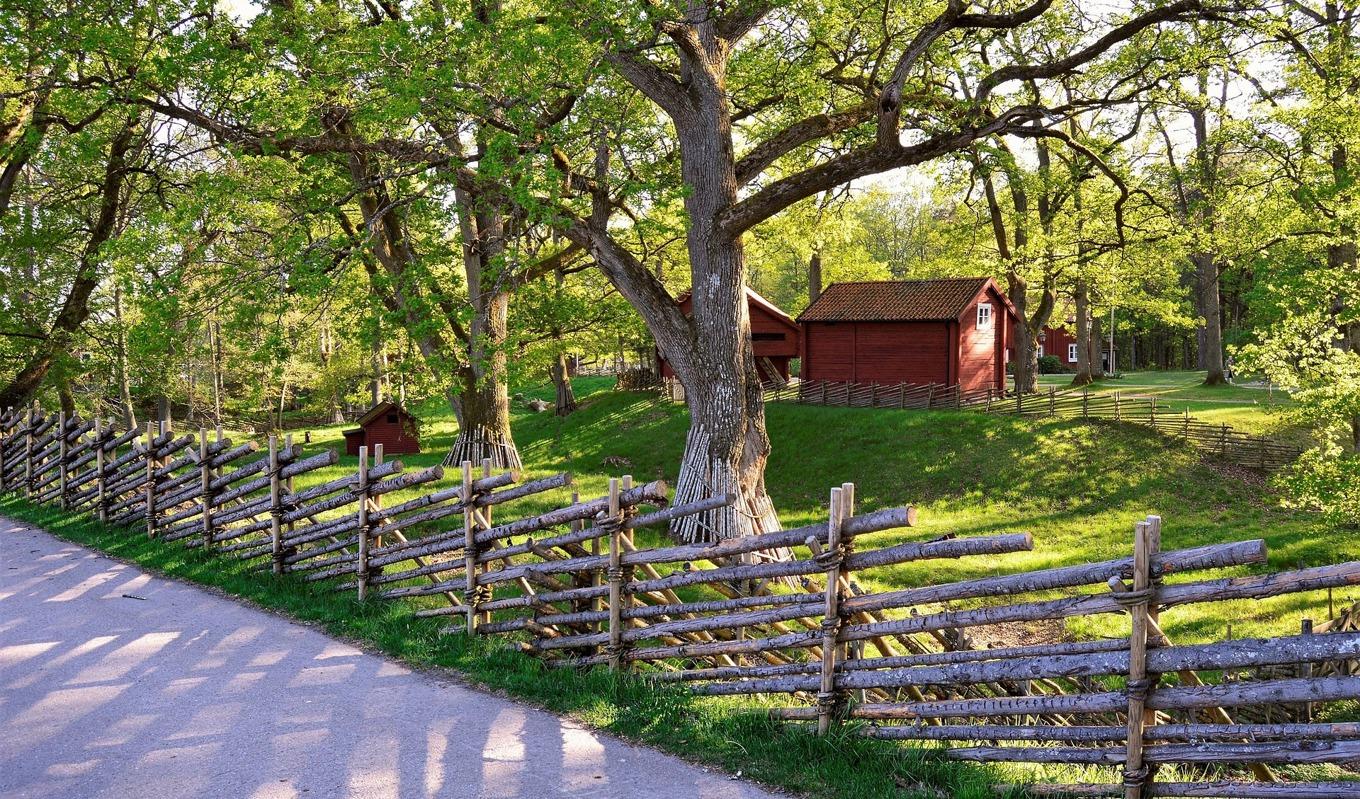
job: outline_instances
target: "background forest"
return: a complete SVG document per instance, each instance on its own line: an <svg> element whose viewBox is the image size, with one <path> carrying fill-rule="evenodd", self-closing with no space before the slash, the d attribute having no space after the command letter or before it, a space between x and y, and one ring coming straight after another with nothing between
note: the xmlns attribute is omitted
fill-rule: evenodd
<svg viewBox="0 0 1360 799"><path fill-rule="evenodd" d="M846 280L993 275L1024 318L1014 366L1018 391L1038 390L1038 334L1045 325L1068 326L1083 343L1073 383L1100 379L1100 342L1112 341L1118 369L1199 369L1219 385L1230 357L1239 376L1289 390L1312 449L1285 479L1290 498L1354 524L1360 510L1360 271L1357 262L1360 55L1355 2L1137 2L1116 8L1066 1L578 2L397 0L85 2L0 1L0 406L42 405L134 424L171 414L183 424L269 429L342 422L381 397L445 402L464 436L513 445L512 394L553 382L558 413L572 411L571 373L649 360L660 347L688 390L691 448L707 450L703 475L681 475L677 501L701 486L738 488L754 518L768 516L763 473L770 450L740 288L748 284L795 316L826 284ZM674 298L694 290L694 317L682 316Z"/></svg>

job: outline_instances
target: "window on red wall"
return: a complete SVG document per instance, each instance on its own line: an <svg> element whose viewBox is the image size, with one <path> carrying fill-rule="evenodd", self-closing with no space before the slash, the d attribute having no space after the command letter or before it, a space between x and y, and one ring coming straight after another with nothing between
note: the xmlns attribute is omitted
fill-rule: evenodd
<svg viewBox="0 0 1360 799"><path fill-rule="evenodd" d="M992 323L993 313L993 307L991 303L979 303L977 307L977 325L978 329L990 327Z"/></svg>
<svg viewBox="0 0 1360 799"><path fill-rule="evenodd" d="M399 419L398 414L394 413L389 413L386 417L386 422L389 424L394 424L398 423Z"/></svg>

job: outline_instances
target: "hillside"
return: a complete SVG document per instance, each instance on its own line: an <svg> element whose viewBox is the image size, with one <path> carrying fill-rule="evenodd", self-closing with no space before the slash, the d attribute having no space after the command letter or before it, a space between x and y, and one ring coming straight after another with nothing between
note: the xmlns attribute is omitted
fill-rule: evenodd
<svg viewBox="0 0 1360 799"><path fill-rule="evenodd" d="M1327 530L1312 515L1282 509L1260 475L1244 470L1220 470L1187 448L1135 426L989 416L978 412L923 412L770 404L767 417L774 449L767 474L768 487L785 525L803 524L823 515L829 488L846 481L857 483L861 510L911 503L920 509L920 528L882 535L898 540L1025 531L1035 536L1035 551L980 565L981 558L958 564L932 562L929 568L904 566L882 573L884 585L918 584L976 575L979 568L1004 571L1078 563L1127 555L1134 521L1152 512L1164 516L1166 548L1259 537L1268 541L1272 567L1284 568L1360 557L1360 541ZM658 401L654 394L611 391L609 377L579 380L580 410L565 419L530 412L517 401L514 429L529 474L571 471L582 494L603 492L608 476L631 472L637 479L675 479L688 422L684 405ZM1169 631L1186 640L1223 636L1229 619L1235 635L1297 629L1300 614L1325 615L1325 597L1296 598L1179 609L1166 618ZM456 426L447 410L433 401L415 409L421 417L426 452L401 458L410 466L437 465L451 445ZM311 430L313 446L341 446L339 426ZM1083 635L1109 632L1078 619L1071 631ZM525 392L525 398L547 395L547 388ZM626 466L606 467L606 459L622 459Z"/></svg>

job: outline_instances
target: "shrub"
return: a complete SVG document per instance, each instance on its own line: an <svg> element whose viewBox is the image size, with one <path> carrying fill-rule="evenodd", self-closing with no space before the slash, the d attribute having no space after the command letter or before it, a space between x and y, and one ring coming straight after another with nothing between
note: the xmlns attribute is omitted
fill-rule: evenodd
<svg viewBox="0 0 1360 799"><path fill-rule="evenodd" d="M1060 374L1066 371L1058 357L1054 355L1044 355L1038 358L1039 374Z"/></svg>

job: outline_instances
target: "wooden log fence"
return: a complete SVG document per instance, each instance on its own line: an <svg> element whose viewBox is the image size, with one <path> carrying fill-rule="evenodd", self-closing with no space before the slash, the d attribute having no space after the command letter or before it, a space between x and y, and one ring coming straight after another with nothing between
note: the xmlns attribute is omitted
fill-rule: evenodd
<svg viewBox="0 0 1360 799"><path fill-rule="evenodd" d="M1325 703L1360 700L1360 679L1346 663L1360 662L1360 634L1349 625L1307 627L1298 635L1177 645L1164 634L1160 616L1184 605L1277 596L1360 585L1360 562L1205 578L1195 573L1265 563L1266 547L1258 539L1162 551L1160 517L1137 523L1132 554L1102 562L1033 570L1008 568L1006 555L1033 549L1031 535L1018 533L919 540L909 506L857 512L853 483L831 489L827 519L807 526L721 541L639 546L635 533L734 502L721 495L675 506L664 482L634 485L628 476L610 481L607 493L543 509L548 496L573 485L568 473L521 481L519 474L463 462L443 487L444 467L413 470L364 448L357 469L296 488L293 481L339 462L333 450L313 455L271 436L265 451L215 435L177 436L169 424L119 433L108 421L46 416L31 408L0 414L0 489L90 513L160 540L249 560L259 569L354 592L363 601L404 600L415 617L454 618L449 631L501 637L557 667L629 670L706 695L784 697L770 714L825 734L845 722L869 738L946 744L944 757L981 762L1073 763L1118 769L1115 783L1031 787L1034 796L1360 796L1343 783L1271 783L1270 765L1340 763L1360 758L1360 724L1314 715ZM1020 625L1099 615L1112 619L1112 638L973 648L970 638ZM885 567L985 558L985 576L866 592L859 579ZM868 392L805 384L800 390L850 403L959 402L961 397L929 387L876 387ZM1157 768L1165 764L1218 764L1215 781L1158 783ZM1047 414L1065 406L1104 413L1095 396L1048 396L1039 403ZM1304 708L1301 716L1259 720L1251 711L1264 705ZM534 502L528 515L492 511L519 499ZM1254 781L1222 764L1252 764ZM1125 419L1142 412L1123 400L1116 411ZM1020 413L1037 402L1021 397Z"/></svg>
<svg viewBox="0 0 1360 799"><path fill-rule="evenodd" d="M1213 424L1191 417L1188 411L1176 412L1159 405L1154 397L1126 397L1119 392L1093 393L1088 389L1058 391L1055 386L1037 394L1005 394L995 389L962 390L958 385L928 384L905 384L887 385L811 380L774 388L766 392L766 400L837 406L928 410L969 409L1033 417L1056 417L1125 422L1147 426L1165 435L1184 441L1197 449L1229 463L1264 470L1279 469L1296 461L1303 449L1268 436L1244 433L1224 424Z"/></svg>

